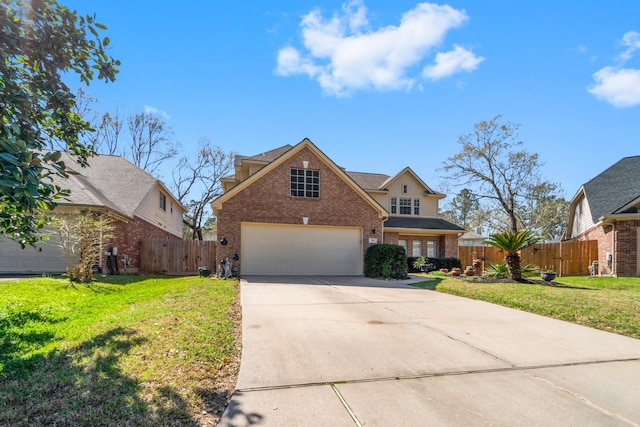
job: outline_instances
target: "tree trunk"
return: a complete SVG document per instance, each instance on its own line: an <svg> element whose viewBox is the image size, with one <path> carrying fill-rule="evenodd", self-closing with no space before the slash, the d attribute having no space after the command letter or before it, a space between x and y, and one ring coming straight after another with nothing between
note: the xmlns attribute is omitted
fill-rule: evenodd
<svg viewBox="0 0 640 427"><path fill-rule="evenodd" d="M522 279L522 276L520 262L520 258L519 254L515 253L516 254L507 254L505 261L509 276L510 279L518 281Z"/></svg>
<svg viewBox="0 0 640 427"><path fill-rule="evenodd" d="M507 210L508 215L511 227L511 231L515 234L518 230L518 227L517 218L514 210Z"/></svg>

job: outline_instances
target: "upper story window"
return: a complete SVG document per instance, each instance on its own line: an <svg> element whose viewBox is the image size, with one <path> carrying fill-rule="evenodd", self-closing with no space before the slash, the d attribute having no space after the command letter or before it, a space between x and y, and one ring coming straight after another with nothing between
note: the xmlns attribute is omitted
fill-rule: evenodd
<svg viewBox="0 0 640 427"><path fill-rule="evenodd" d="M399 213L402 214L407 215L411 215L411 199L409 198L400 198L400 209Z"/></svg>
<svg viewBox="0 0 640 427"><path fill-rule="evenodd" d="M397 212L397 199L396 197L392 197L391 200L391 214L396 214Z"/></svg>
<svg viewBox="0 0 640 427"><path fill-rule="evenodd" d="M414 215L420 215L420 199L414 199Z"/></svg>
<svg viewBox="0 0 640 427"><path fill-rule="evenodd" d="M166 211L166 196L164 193L160 192L159 195L159 208L163 210L164 211Z"/></svg>
<svg viewBox="0 0 640 427"><path fill-rule="evenodd" d="M403 185L403 194L407 194L408 190L408 186L407 185Z"/></svg>
<svg viewBox="0 0 640 427"><path fill-rule="evenodd" d="M296 169L292 168L290 178L290 193L292 197L315 198L319 198L319 170L301 169Z"/></svg>

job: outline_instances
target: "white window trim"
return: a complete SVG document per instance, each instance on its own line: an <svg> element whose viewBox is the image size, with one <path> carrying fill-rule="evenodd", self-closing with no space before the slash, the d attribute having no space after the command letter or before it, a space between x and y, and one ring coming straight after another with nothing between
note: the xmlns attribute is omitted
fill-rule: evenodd
<svg viewBox="0 0 640 427"><path fill-rule="evenodd" d="M422 256L422 242L419 240L413 240L412 243L412 255L413 257L417 257ZM417 252L416 250L417 248Z"/></svg>

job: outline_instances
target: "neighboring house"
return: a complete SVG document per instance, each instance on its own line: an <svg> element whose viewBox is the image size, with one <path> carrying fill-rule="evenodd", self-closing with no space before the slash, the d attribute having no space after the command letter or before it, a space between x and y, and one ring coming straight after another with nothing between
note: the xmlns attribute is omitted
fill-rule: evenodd
<svg viewBox="0 0 640 427"><path fill-rule="evenodd" d="M130 258L131 264L127 267L128 272L137 272L140 264L140 245L141 239L152 237L182 239L182 221L184 209L161 182L124 158L117 156L100 155L89 159L90 167L82 168L69 153L63 153L62 159L70 170L78 172L67 179L55 178L56 183L72 191L69 200L61 199L52 214L61 215L78 213L83 211L104 212L113 216L117 219L111 240L104 243L106 249L117 247L119 270L123 272L122 259L125 254ZM66 271L66 261L61 248L57 230L49 226L45 232L50 239L33 247L28 247L22 250L18 244L4 237L0 238L0 274L24 274L61 273ZM107 260L104 256L100 263L102 268L106 268Z"/></svg>
<svg viewBox="0 0 640 427"><path fill-rule="evenodd" d="M583 185L570 202L568 224L563 240L598 240L598 265L600 274L611 274L625 276L640 276L640 216L640 155L622 159Z"/></svg>
<svg viewBox="0 0 640 427"><path fill-rule="evenodd" d="M487 238L477 233L472 231L468 231L458 238L458 242L459 246L484 246Z"/></svg>
<svg viewBox="0 0 640 427"><path fill-rule="evenodd" d="M348 172L338 166L309 140L305 139L295 146L288 145L254 156L235 156L235 175L221 179L224 194L211 204L218 220L217 227L219 242L217 253L219 259L228 257L240 274L268 274L362 275L364 254L369 246L385 242L404 246L409 256L454 257L458 255L457 240L463 229L438 217L438 203L445 195L432 190L408 167L393 176L370 173Z"/></svg>

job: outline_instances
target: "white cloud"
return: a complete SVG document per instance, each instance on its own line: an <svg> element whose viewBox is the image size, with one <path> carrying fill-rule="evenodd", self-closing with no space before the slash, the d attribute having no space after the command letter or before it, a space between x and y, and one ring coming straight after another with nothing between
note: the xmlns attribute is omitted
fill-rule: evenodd
<svg viewBox="0 0 640 427"><path fill-rule="evenodd" d="M619 55L619 60L623 62L623 63L627 61L631 58L633 54L636 50L640 49L640 33L633 31L629 31L623 35L623 37L620 42L622 46L626 46L628 48Z"/></svg>
<svg viewBox="0 0 640 427"><path fill-rule="evenodd" d="M588 88L588 91L599 99L609 103L616 107L620 108L631 107L636 105L640 105L640 70L636 69L610 67L606 67L593 74L595 84Z"/></svg>
<svg viewBox="0 0 640 427"><path fill-rule="evenodd" d="M301 22L304 53L289 45L279 51L276 73L283 76L303 74L317 80L325 94L338 96L347 95L356 90L366 89L383 90L410 89L415 83L415 77L407 75L412 68L424 61L427 54L440 44L450 30L461 26L469 19L466 13L446 5L442 6L429 3L420 3L413 9L403 14L399 25L382 27L374 31L370 29L366 14L366 8L362 0L355 0L343 6L342 12L326 20L317 8L304 16ZM454 51L446 53L439 61L436 55L436 67L440 70L447 66L446 76L461 71L472 71L484 58L478 58L470 51L457 47Z"/></svg>
<svg viewBox="0 0 640 427"><path fill-rule="evenodd" d="M170 119L170 116L164 111L152 106L149 106L145 105L144 108L144 112L147 113L153 114L160 115L166 119Z"/></svg>
<svg viewBox="0 0 640 427"><path fill-rule="evenodd" d="M435 58L435 65L425 67L423 71L423 76L432 80L436 80L450 76L458 72L463 71L470 72L475 70L484 59L483 57L478 57L468 50L456 45L453 51L438 53Z"/></svg>
<svg viewBox="0 0 640 427"><path fill-rule="evenodd" d="M624 68L624 64L631 59L636 50L640 50L640 33L633 31L629 31L623 35L620 44L626 48L617 58L618 66L606 66L593 74L594 83L586 89L599 99L619 108L633 107L640 104L640 69L630 68Z"/></svg>

